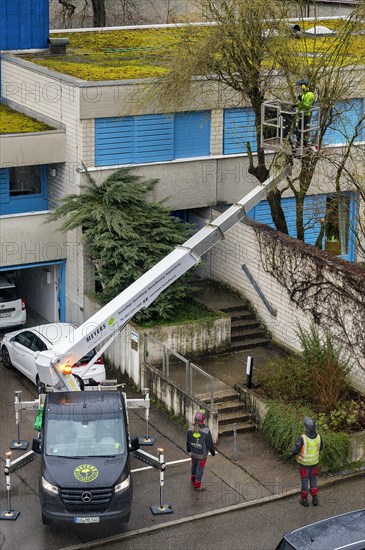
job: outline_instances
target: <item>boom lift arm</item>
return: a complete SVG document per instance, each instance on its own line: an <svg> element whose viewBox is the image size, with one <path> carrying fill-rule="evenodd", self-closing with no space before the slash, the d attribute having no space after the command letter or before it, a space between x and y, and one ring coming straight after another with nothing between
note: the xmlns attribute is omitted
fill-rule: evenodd
<svg viewBox="0 0 365 550"><path fill-rule="evenodd" d="M40 352L36 358L36 364L40 380L45 384L53 387L53 391L80 391L76 380L71 373L72 366L89 351L108 338L110 339L116 332L121 330L136 313L150 305L164 289L168 287L193 266L199 262L204 254L225 237L225 233L245 217L247 212L262 200L274 186L291 173L291 165L286 165L280 172L272 176L257 186L243 198L224 212L213 222L209 223L183 244L177 247L163 259L76 329L72 337L73 341L64 340L51 350Z"/></svg>

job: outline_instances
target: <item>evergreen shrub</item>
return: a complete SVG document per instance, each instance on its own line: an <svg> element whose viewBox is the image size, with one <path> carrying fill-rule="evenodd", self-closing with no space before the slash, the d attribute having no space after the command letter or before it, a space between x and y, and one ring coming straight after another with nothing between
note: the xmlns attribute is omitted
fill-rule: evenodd
<svg viewBox="0 0 365 550"><path fill-rule="evenodd" d="M270 401L263 425L263 431L271 446L284 457L286 458L300 435L304 433L303 420L304 416L311 416L316 422L316 415L309 408L301 406L297 407L287 404L274 401ZM330 470L335 471L347 465L350 448L350 440L349 435L343 432L335 432L329 429L321 431L321 426L317 425L318 431L323 439L323 450L321 453L319 466L321 470Z"/></svg>

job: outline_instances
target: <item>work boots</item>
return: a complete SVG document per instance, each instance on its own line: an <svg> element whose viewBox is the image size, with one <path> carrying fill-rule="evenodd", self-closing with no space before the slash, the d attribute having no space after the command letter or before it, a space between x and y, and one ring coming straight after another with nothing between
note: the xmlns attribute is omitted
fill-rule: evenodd
<svg viewBox="0 0 365 550"><path fill-rule="evenodd" d="M308 507L309 505L307 497L303 498L300 499L300 504L305 507Z"/></svg>
<svg viewBox="0 0 365 550"><path fill-rule="evenodd" d="M312 496L312 502L313 506L318 506L318 504L319 504L317 495L313 495L315 496Z"/></svg>

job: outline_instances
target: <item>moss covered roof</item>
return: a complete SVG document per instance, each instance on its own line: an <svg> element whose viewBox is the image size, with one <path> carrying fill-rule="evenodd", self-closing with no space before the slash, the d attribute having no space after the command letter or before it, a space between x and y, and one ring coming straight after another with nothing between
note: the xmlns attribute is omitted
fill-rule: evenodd
<svg viewBox="0 0 365 550"><path fill-rule="evenodd" d="M142 79L155 77L164 73L166 69L163 64L163 52L178 39L184 31L184 27L103 31L69 32L65 31L51 36L68 38L69 44L65 55L52 55L47 52L30 56L29 54L23 57L32 62L50 69L88 81ZM365 51L365 36L360 34L353 37L353 54ZM321 50L328 53L329 42L332 37L317 37L313 44L317 52ZM317 25L322 25L336 31L344 25L344 20L317 21ZM308 54L308 39L303 44L301 40L293 40L292 48L299 53L305 50ZM211 32L212 27L206 26L201 27L195 26L196 33L207 33ZM313 27L314 21L305 21L303 30Z"/></svg>
<svg viewBox="0 0 365 550"><path fill-rule="evenodd" d="M43 132L54 129L46 124L14 110L3 104L0 104L0 135L22 133Z"/></svg>

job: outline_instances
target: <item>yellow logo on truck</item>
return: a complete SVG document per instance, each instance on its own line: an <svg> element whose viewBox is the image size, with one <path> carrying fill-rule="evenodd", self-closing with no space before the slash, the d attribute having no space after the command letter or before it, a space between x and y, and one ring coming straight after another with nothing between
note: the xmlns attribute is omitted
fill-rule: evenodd
<svg viewBox="0 0 365 550"><path fill-rule="evenodd" d="M90 464L83 464L78 466L77 466L74 471L74 476L78 481L88 483L86 482L91 482L95 480L98 476L98 469L94 466Z"/></svg>

